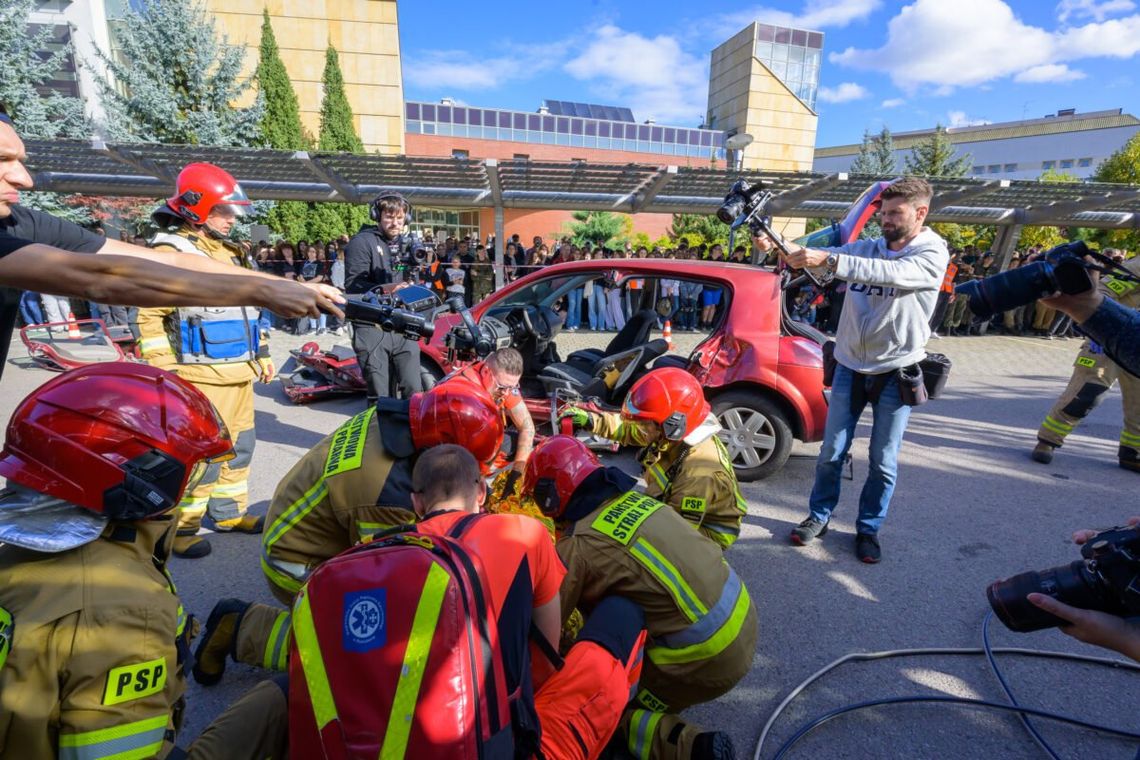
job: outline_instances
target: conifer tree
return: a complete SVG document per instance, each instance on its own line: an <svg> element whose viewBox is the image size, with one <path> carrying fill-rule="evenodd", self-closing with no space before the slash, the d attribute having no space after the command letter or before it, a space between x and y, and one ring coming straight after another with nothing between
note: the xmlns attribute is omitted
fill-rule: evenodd
<svg viewBox="0 0 1140 760"><path fill-rule="evenodd" d="M322 78L323 91L318 148L321 152L364 153L364 146L355 128L352 109L346 94L343 75L336 49L330 45L326 52L326 63ZM310 237L326 241L342 234L353 235L364 225L369 223L367 207L362 205L337 203L333 204L319 204L310 218Z"/></svg>
<svg viewBox="0 0 1140 760"><path fill-rule="evenodd" d="M967 175L972 165L972 156L968 154L957 155L944 127L939 123L929 138L913 147L910 156L904 158L906 174L934 177L962 177Z"/></svg>

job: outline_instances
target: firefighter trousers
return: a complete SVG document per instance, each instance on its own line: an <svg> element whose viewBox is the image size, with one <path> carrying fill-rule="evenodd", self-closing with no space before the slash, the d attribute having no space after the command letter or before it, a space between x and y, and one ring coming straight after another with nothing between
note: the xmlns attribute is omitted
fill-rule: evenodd
<svg viewBox="0 0 1140 760"><path fill-rule="evenodd" d="M249 606L239 622L235 635L233 659L238 662L259 667L278 672L285 672L287 668L287 655L290 648L292 634L290 609L284 609L261 603L254 603Z"/></svg>
<svg viewBox="0 0 1140 760"><path fill-rule="evenodd" d="M210 724L183 754L177 750L170 754L170 758L186 757L190 760L216 760L224 758L247 758L259 760L287 760L288 720L287 683L285 677L270 681L263 681L247 693Z"/></svg>
<svg viewBox="0 0 1140 760"><path fill-rule="evenodd" d="M1043 421L1038 432L1038 440L1060 447L1069 433L1098 405L1114 383L1120 382L1123 407L1123 427L1119 440L1118 457L1123 462L1140 462L1140 379L1122 370L1104 354L1092 351L1086 343L1078 355L1074 371L1066 388Z"/></svg>
<svg viewBox="0 0 1140 760"><path fill-rule="evenodd" d="M234 458L217 466L216 472L208 472L199 485L185 494L179 505L181 510L178 527L179 534L184 536L196 534L203 518L208 513L216 523L242 517L248 509L248 476L256 439L254 424L254 400L253 381L238 384L220 385L193 383L209 399L226 425L234 445Z"/></svg>

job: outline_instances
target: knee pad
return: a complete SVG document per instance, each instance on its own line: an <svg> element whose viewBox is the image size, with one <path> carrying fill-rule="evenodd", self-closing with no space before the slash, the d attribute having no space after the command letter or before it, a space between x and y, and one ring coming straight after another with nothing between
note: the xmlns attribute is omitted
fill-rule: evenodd
<svg viewBox="0 0 1140 760"><path fill-rule="evenodd" d="M1104 393L1108 390L1107 386L1095 383L1087 383L1079 389L1076 395L1062 410L1064 414L1076 418L1084 418L1096 407Z"/></svg>

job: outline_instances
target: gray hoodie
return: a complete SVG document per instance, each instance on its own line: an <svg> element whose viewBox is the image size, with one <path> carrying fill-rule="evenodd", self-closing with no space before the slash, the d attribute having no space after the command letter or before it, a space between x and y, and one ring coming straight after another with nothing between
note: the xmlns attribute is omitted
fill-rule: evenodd
<svg viewBox="0 0 1140 760"><path fill-rule="evenodd" d="M940 286L949 262L949 255L944 239L928 228L924 228L907 247L899 251L891 251L883 238L856 241L837 248L822 249L839 253L835 277L849 283L836 336L835 358L845 366L864 374L879 374L916 363L925 357L925 346L930 336L929 322L935 307Z"/></svg>

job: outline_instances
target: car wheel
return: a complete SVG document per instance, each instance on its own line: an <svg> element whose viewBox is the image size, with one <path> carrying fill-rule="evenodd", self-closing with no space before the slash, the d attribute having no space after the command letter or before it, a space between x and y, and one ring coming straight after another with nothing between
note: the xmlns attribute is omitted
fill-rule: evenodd
<svg viewBox="0 0 1140 760"><path fill-rule="evenodd" d="M765 478L780 470L788 459L793 440L791 427L783 410L772 400L758 393L743 391L730 391L714 398L712 407L723 429L718 435L727 449L738 479L747 482Z"/></svg>

